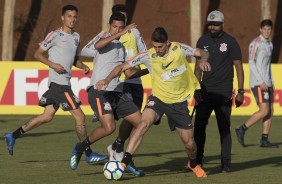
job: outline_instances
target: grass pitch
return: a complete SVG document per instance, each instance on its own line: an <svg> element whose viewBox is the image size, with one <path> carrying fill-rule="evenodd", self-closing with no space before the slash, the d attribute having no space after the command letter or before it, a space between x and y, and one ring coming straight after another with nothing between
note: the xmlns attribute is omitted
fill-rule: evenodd
<svg viewBox="0 0 282 184"><path fill-rule="evenodd" d="M241 147L237 141L234 129L249 117L234 117L233 115L231 128L233 141L232 152L232 172L228 174L219 174L218 170L220 166L220 150L219 137L215 118L211 116L207 131L207 140L205 150L205 155L204 166L209 178L196 178L192 172L186 172L185 167L187 162L187 158L180 140L176 132L170 132L166 117L162 117L162 123L158 126L152 126L146 135L141 146L134 157L135 165L144 170L146 174L145 177L138 178L126 173L122 180L112 182L126 183L151 184L191 183L224 184L246 183L250 184L265 183L282 183L282 145L281 135L282 125L282 117L274 117L270 137L271 142L279 144L280 148L260 148L259 144L261 133L261 123L258 123L248 130L245 137L246 148ZM74 121L71 116L56 116L51 123L42 126L33 130L17 140L14 149L14 156L8 155L5 142L3 136L5 132L13 131L28 120L31 116L0 116L0 184L48 184L52 183L59 184L73 184L78 183L82 184L105 183L110 183L105 178L102 171L105 162L92 165L86 164L84 155L77 170L73 171L69 168L68 161L74 143L78 141L74 129ZM111 144L117 134L117 130L114 134L99 141L95 144L91 146L93 150L106 154L105 149L107 145ZM100 123L88 123L87 127L89 132ZM86 121L91 122L90 115Z"/></svg>

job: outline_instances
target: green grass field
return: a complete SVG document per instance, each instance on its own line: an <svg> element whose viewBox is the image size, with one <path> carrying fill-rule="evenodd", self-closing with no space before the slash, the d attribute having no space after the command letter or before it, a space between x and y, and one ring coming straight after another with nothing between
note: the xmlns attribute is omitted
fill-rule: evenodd
<svg viewBox="0 0 282 184"><path fill-rule="evenodd" d="M232 117L232 136L233 140L232 157L232 172L228 174L219 174L218 171L220 164L220 154L219 137L217 128L215 118L211 116L207 132L207 137L204 167L208 175L208 178L196 178L192 172L186 172L185 168L187 160L182 144L176 132L170 132L167 123L165 116L159 126L153 126L146 135L144 141L134 157L135 164L146 172L146 176L141 178L136 178L129 174L125 174L122 180L110 182L143 184L200 183L216 184L227 183L231 184L240 183L254 184L261 183L282 183L282 142L281 138L282 122L282 117L274 117L271 132L270 139L273 143L277 143L281 146L277 149L260 148L259 143L261 131L261 123L257 124L248 131L245 138L246 148L241 147L237 141L234 129L244 121L247 117ZM74 122L71 116L56 116L50 124L44 125L28 133L17 140L14 150L14 157L8 154L3 136L5 132L13 131L30 118L30 116L1 116L0 117L0 184L46 184L56 183L69 184L78 183L82 184L105 183L109 183L103 175L102 170L104 163L89 165L85 162L84 155L76 171L70 170L68 163L69 156L75 142L78 142L74 129ZM93 149L105 154L105 149L115 138L117 134L114 134L102 140L91 146ZM89 132L99 124L88 123L87 127ZM89 123L92 117L87 117Z"/></svg>

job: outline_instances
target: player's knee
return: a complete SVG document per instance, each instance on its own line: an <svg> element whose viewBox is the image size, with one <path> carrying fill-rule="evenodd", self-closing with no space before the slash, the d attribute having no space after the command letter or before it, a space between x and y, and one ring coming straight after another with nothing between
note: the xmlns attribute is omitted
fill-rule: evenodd
<svg viewBox="0 0 282 184"><path fill-rule="evenodd" d="M51 122L54 116L50 115L46 115L45 117L44 115L44 123L46 123Z"/></svg>
<svg viewBox="0 0 282 184"><path fill-rule="evenodd" d="M265 117L266 116L270 113L269 109L260 109L260 111L259 111L262 117Z"/></svg>
<svg viewBox="0 0 282 184"><path fill-rule="evenodd" d="M116 128L115 123L110 123L108 124L102 125L102 127L106 135L108 135L112 134L115 130Z"/></svg>

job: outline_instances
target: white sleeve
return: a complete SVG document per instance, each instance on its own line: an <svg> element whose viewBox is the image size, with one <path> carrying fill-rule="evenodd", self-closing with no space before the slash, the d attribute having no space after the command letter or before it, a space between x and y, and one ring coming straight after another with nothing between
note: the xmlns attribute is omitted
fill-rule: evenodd
<svg viewBox="0 0 282 184"><path fill-rule="evenodd" d="M97 53L97 51L94 47L94 37L89 43L82 48L81 52L81 56L90 57L95 57Z"/></svg>
<svg viewBox="0 0 282 184"><path fill-rule="evenodd" d="M136 39L136 43L138 50L139 54L141 52L143 52L147 51L147 48L145 43L139 31L137 31L139 30L135 28L133 29L132 30L132 31Z"/></svg>
<svg viewBox="0 0 282 184"><path fill-rule="evenodd" d="M182 52L185 56L185 57L190 56L194 56L195 54L196 49L191 47L191 46L181 43L180 44L180 48Z"/></svg>
<svg viewBox="0 0 282 184"><path fill-rule="evenodd" d="M49 49L50 48L55 45L56 41L56 40L58 33L57 31L53 31L49 33L42 42L39 43L39 46L45 51Z"/></svg>

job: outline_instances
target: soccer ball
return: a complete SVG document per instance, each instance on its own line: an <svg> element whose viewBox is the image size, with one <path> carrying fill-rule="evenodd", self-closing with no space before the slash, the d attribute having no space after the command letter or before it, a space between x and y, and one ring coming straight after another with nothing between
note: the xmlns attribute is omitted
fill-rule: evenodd
<svg viewBox="0 0 282 184"><path fill-rule="evenodd" d="M118 180L122 178L124 172L124 168L122 164L121 163L121 162L113 160L114 161L109 161L104 165L103 172L105 177L109 180Z"/></svg>

